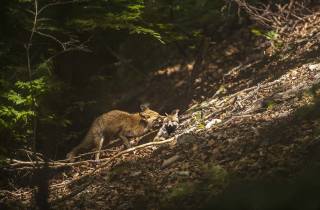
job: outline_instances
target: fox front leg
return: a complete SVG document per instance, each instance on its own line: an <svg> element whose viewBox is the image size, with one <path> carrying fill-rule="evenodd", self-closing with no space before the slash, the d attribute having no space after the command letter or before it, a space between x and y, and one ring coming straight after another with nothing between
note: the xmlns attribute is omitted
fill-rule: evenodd
<svg viewBox="0 0 320 210"><path fill-rule="evenodd" d="M166 129L166 124L163 124L161 128L159 130L156 136L153 140L154 141L161 141L166 139L169 135Z"/></svg>
<svg viewBox="0 0 320 210"><path fill-rule="evenodd" d="M131 148L131 144L129 142L128 138L122 134L119 134L119 136L122 140L124 144L125 144L127 148Z"/></svg>

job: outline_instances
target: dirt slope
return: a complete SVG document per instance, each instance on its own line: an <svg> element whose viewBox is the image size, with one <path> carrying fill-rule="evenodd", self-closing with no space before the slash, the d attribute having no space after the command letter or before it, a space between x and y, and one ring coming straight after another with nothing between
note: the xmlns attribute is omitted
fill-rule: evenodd
<svg viewBox="0 0 320 210"><path fill-rule="evenodd" d="M216 49L224 49L225 60L216 60L217 55L213 55L214 59L208 59L208 65L196 81L199 87L196 92L198 99L181 116L182 121L179 129L168 143L148 146L120 155L116 158L109 159L123 150L122 146L117 146L106 152L101 163L88 162L74 167L51 181L51 199L54 209L202 209L236 180L262 179L280 182L296 177L300 172L319 163L320 159L318 151L320 144L320 110L319 106L320 88L320 47L320 16L317 12L297 25L297 31L292 34L282 49L271 56L263 55L263 49L246 50L244 61L242 52L246 48L240 40L234 38L217 46ZM19 200L28 203L28 194L24 194ZM177 81L178 74L168 75L173 81ZM238 33L247 33L248 29L244 29ZM215 78L215 72L219 72L220 77ZM154 74L154 81L159 74Z"/></svg>

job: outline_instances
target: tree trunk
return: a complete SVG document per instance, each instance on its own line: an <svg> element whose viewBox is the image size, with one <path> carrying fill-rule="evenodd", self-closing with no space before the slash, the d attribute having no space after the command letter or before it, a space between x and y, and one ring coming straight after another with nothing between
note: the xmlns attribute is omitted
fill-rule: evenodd
<svg viewBox="0 0 320 210"><path fill-rule="evenodd" d="M195 80L197 77L202 71L204 67L205 59L208 49L210 45L211 38L209 37L203 36L200 42L196 56L194 65L192 70L190 74L189 75L189 81L187 93L188 93L188 98L191 97L193 97L194 87L195 89L194 84Z"/></svg>

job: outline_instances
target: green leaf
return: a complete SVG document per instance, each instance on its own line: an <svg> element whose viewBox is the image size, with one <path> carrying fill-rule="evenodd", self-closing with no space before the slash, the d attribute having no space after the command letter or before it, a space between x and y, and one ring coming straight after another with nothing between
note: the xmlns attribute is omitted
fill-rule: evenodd
<svg viewBox="0 0 320 210"><path fill-rule="evenodd" d="M24 98L18 93L12 90L7 94L6 98L10 101L17 105L24 104L26 101L26 99Z"/></svg>
<svg viewBox="0 0 320 210"><path fill-rule="evenodd" d="M160 43L165 44L165 43L162 39L161 35L153 30L151 29L146 28L139 26L137 27L133 27L131 31L131 33L142 34L150 35L158 40Z"/></svg>
<svg viewBox="0 0 320 210"><path fill-rule="evenodd" d="M255 28L251 29L251 32L256 35L258 36L262 36L263 35L263 31L262 33L259 29L253 29Z"/></svg>
<svg viewBox="0 0 320 210"><path fill-rule="evenodd" d="M273 40L277 39L279 35L274 31L268 31L265 35L266 38L270 40Z"/></svg>

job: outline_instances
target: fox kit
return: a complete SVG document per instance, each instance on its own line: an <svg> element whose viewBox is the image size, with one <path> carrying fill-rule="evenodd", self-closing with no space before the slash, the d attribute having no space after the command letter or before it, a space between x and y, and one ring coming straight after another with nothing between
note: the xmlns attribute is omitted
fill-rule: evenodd
<svg viewBox="0 0 320 210"><path fill-rule="evenodd" d="M95 148L99 152L94 156L97 161L99 158L101 149L104 142L105 141L109 142L112 138L119 137L121 138L125 145L129 148L131 147L128 138L140 136L144 134L152 127L154 122L162 115L150 109L145 105L140 105L141 112L131 114L123 111L115 110L103 114L94 120L88 132L82 142L67 154L67 158L71 159L81 152L88 149Z"/></svg>
<svg viewBox="0 0 320 210"><path fill-rule="evenodd" d="M157 141L162 140L169 137L171 134L175 132L179 125L179 119L178 117L179 109L175 109L170 115L166 114L166 116L163 120L163 122L162 126L154 139L154 141Z"/></svg>

